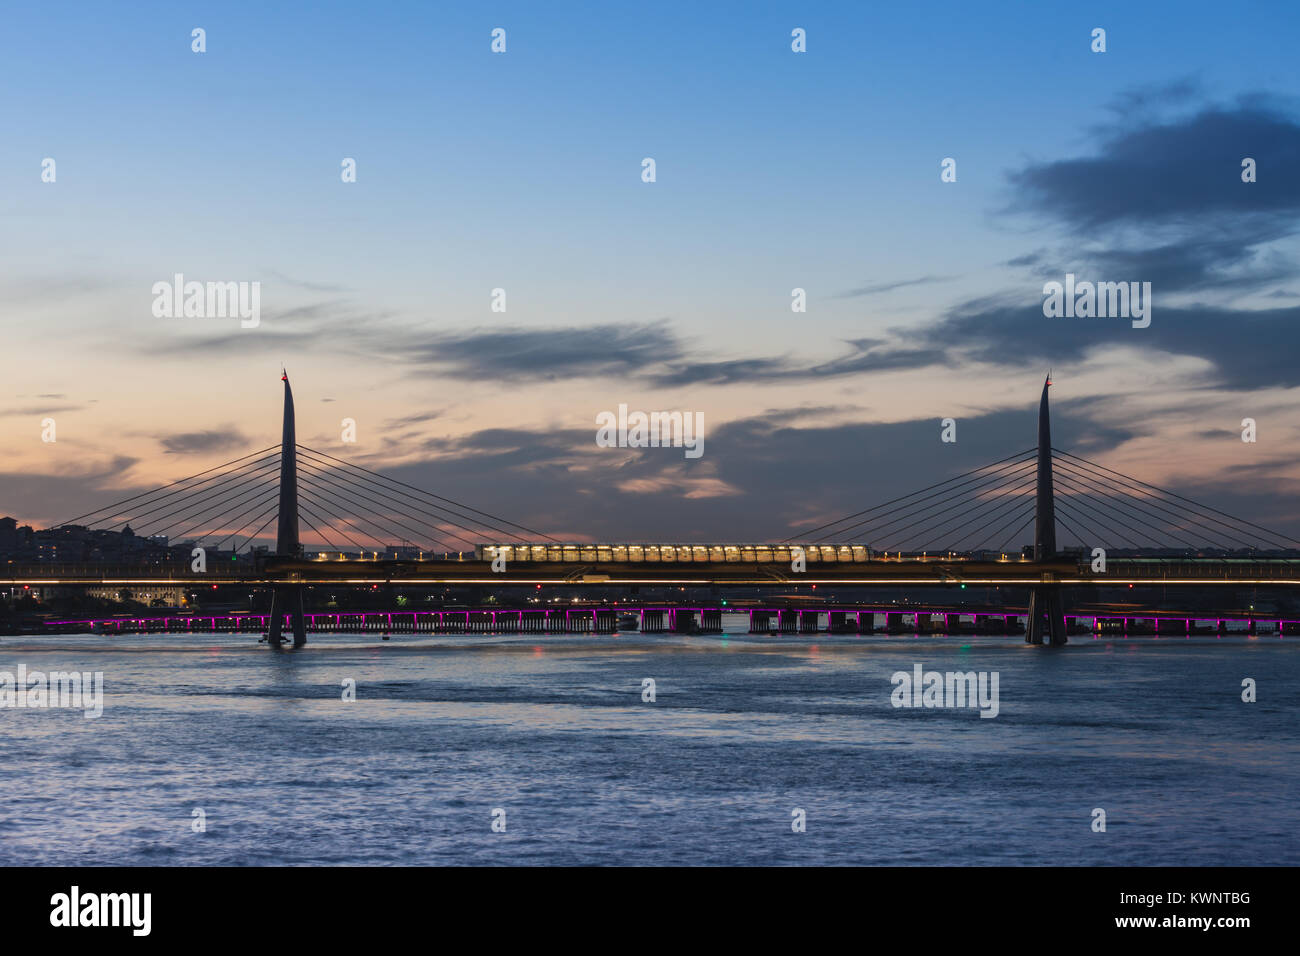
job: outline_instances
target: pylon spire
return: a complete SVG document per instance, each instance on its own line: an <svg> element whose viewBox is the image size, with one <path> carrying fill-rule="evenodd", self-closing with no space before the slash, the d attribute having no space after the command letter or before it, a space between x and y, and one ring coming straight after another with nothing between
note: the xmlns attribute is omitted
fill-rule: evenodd
<svg viewBox="0 0 1300 956"><path fill-rule="evenodd" d="M1051 384L1050 371L1043 385L1040 403L1038 435L1036 518L1035 527L1035 559L1040 561L1049 560L1056 555L1053 473L1052 469L1050 417L1048 390Z"/></svg>
<svg viewBox="0 0 1300 956"><path fill-rule="evenodd" d="M1052 449L1048 390L1052 383L1050 369L1042 389L1039 410L1034 560L1040 562L1050 561L1057 556L1055 532L1054 489L1052 465ZM1026 642L1040 645L1047 636L1053 645L1065 644L1067 640L1060 590L1054 585L1041 585L1030 589Z"/></svg>
<svg viewBox="0 0 1300 956"><path fill-rule="evenodd" d="M295 420L293 397L286 370L282 369L281 379L284 384L284 397L276 556L294 558L300 557ZM294 583L274 586L268 633L268 641L271 646L279 648L286 614L293 632L295 649L304 646L306 642L302 589Z"/></svg>
<svg viewBox="0 0 1300 956"><path fill-rule="evenodd" d="M276 554L280 557L298 557L300 549L297 498L296 444L295 417L292 391L286 372L282 370L282 380L284 384L284 396L278 517Z"/></svg>

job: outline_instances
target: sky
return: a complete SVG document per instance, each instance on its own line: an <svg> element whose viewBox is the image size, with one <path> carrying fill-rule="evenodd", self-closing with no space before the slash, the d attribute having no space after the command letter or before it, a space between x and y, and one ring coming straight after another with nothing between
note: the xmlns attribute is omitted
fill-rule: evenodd
<svg viewBox="0 0 1300 956"><path fill-rule="evenodd" d="M1300 10L1294 3L790 3L550 4L36 4L8 10L0 43L0 423L0 512L41 527L272 444L279 436L282 364L294 382L300 442L568 540L772 540L1032 446L1039 388L1051 368L1055 444L1284 532L1300 535L1300 361L1300 105L1295 64ZM599 447L595 417L619 407L702 413L705 452ZM1152 321L1044 316L1043 285L1069 274L1093 281L1151 282ZM186 280L261 283L261 321L154 315L154 283ZM941 442L941 419L955 419L957 442ZM1242 158L1256 160L1256 182L1242 182ZM1242 442L1242 419L1256 420L1257 441ZM342 419L356 420L356 443L342 441ZM806 312L791 311L794 288L806 290ZM791 50L793 29L806 31L806 53ZM505 30L506 52L491 51L493 29ZM1106 52L1092 51L1094 28L1106 30ZM941 180L943 159L955 159L956 181ZM356 182L341 179L345 158L356 160ZM194 28L205 30L206 52L192 51Z"/></svg>

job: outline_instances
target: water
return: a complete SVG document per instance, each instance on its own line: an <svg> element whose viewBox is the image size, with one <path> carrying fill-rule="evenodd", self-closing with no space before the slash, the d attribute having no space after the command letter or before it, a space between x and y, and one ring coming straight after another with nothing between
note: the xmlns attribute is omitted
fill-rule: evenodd
<svg viewBox="0 0 1300 956"><path fill-rule="evenodd" d="M80 711L0 708L0 864L1087 864L1190 865L1299 863L1300 644L1280 639L1077 639L1064 651L1025 647L1018 638L860 637L773 638L736 633L719 636L429 636L313 635L306 651L274 654L250 635L10 638L0 643L0 669L103 671L104 716L87 721ZM999 672L1000 714L983 720L974 709L894 709L890 676L918 662L928 669ZM1240 701L1244 677L1258 680L1258 703ZM807 812L807 832L791 832L793 809ZM1091 831L1093 808L1107 812L1106 833ZM642 703L642 679L655 679L657 701ZM506 833L491 832L493 809L505 810ZM356 680L356 702L341 701L343 680ZM196 807L204 810L206 833L191 830Z"/></svg>

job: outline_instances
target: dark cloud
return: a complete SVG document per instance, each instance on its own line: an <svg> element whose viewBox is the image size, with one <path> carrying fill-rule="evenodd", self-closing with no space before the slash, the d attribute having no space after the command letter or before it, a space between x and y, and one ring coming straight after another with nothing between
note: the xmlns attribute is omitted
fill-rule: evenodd
<svg viewBox="0 0 1300 956"><path fill-rule="evenodd" d="M807 363L785 358L742 359L716 362L669 365L661 370L649 372L643 376L652 384L666 387L689 385L724 385L732 383L815 380L869 372L921 368L950 361L944 349L936 348L898 348L881 340L863 339L847 343L851 350L849 354L824 363Z"/></svg>
<svg viewBox="0 0 1300 956"><path fill-rule="evenodd" d="M122 485L122 476L138 464L138 459L126 456L117 456L103 463L90 463L77 467L65 467L49 474L0 472L0 514L17 518L20 524L26 523L41 527L67 521L88 512L91 508L100 507L138 493L141 489Z"/></svg>
<svg viewBox="0 0 1300 956"><path fill-rule="evenodd" d="M692 385L723 385L791 377L798 367L784 358L752 358L706 362L669 364L659 369L647 372L644 376L654 385L664 387Z"/></svg>
<svg viewBox="0 0 1300 956"><path fill-rule="evenodd" d="M1068 248L1048 254L1040 250L1008 263L1073 272L1085 279L1148 281L1161 293L1195 291L1246 292L1294 278L1298 267L1291 256L1268 246L1295 234L1300 225L1300 178L1285 172L1300 167L1300 122L1260 96L1244 98L1232 106L1211 106L1175 119L1158 118L1149 111L1169 103L1183 101L1195 92L1195 85L1186 82L1152 90L1129 92L1116 106L1116 121L1099 130L1099 145L1094 155L1036 163L1007 174L1017 196L1010 208L1065 229L1071 239ZM1253 184L1241 181L1243 158L1255 159L1259 178Z"/></svg>
<svg viewBox="0 0 1300 956"><path fill-rule="evenodd" d="M889 423L817 424L815 408L796 425L787 410L776 410L706 430L705 455L699 460L686 460L679 449L603 449L594 446L594 428L528 432L511 429L491 429L430 445L433 459L384 471L390 475L550 534L601 540L736 540L738 527L753 539L775 540L914 491L1035 446L1037 402L1031 399L1020 409L957 417L957 443L943 443L939 418ZM1295 487L1270 465L1252 465L1170 489L1230 513L1247 515L1262 525L1294 533L1299 520L1284 495L1273 495L1274 487ZM1140 429L1098 423L1103 398L1062 401L1053 404L1053 444L1089 459L1104 459L1111 449L1143 436ZM729 491L724 496L686 497L701 479L721 482ZM1030 543L1027 532L1009 546Z"/></svg>
<svg viewBox="0 0 1300 956"><path fill-rule="evenodd" d="M1117 94L1108 105L1108 109L1126 119L1138 116L1146 116L1173 107L1186 105L1202 97L1203 87L1199 80L1193 77L1183 77L1164 84L1154 84L1126 89Z"/></svg>
<svg viewBox="0 0 1300 956"><path fill-rule="evenodd" d="M1300 208L1300 178L1288 173L1300 166L1300 127L1294 119L1268 106L1261 97L1241 101L1234 107L1208 107L1189 117L1168 122L1124 115L1105 133L1095 156L1035 163L1008 175L1017 195L1016 208L1062 224L1078 235L1127 224L1145 229L1160 223L1189 228L1195 223L1229 214L1250 219L1249 230L1271 234L1294 229L1295 215ZM1240 179L1244 157L1255 158L1259 169L1258 182L1247 184Z"/></svg>
<svg viewBox="0 0 1300 956"><path fill-rule="evenodd" d="M998 364L1040 363L1046 365L1080 361L1096 348L1122 346L1201 358L1215 370L1199 385L1244 389L1300 385L1300 365L1294 359L1300 348L1300 306L1255 310L1209 307L1182 308L1161 306L1157 295L1149 328L1134 329L1127 318L1048 318L1043 315L1041 294L1029 304L1023 299L981 299L953 308L942 322L930 329L926 336L973 359Z"/></svg>
<svg viewBox="0 0 1300 956"><path fill-rule="evenodd" d="M429 422L440 418L443 414L443 410L435 410L427 412L419 413L399 418L389 419L383 422L381 428L395 430Z"/></svg>
<svg viewBox="0 0 1300 956"><path fill-rule="evenodd" d="M427 443L428 461L380 470L396 478L557 536L617 540L734 540L740 527L752 538L776 539L911 492L1032 447L1036 440L1036 400L1021 409L958 417L957 443L941 443L939 418L890 423L817 424L815 408L795 424L787 410L776 410L707 430L703 458L686 460L679 449L607 449L594 446L594 429L558 429L542 432L497 428ZM1099 399L1054 403L1054 443L1093 460L1141 434L1135 429L1097 424ZM1231 505L1267 525L1286 516L1278 503L1251 494L1248 478L1259 478L1258 470L1216 484L1172 489L1219 507ZM721 482L729 491L725 496L686 497L700 480Z"/></svg>
<svg viewBox="0 0 1300 956"><path fill-rule="evenodd" d="M162 436L157 439L167 454L206 453L240 449L247 446L249 439L233 426L218 429Z"/></svg>
<svg viewBox="0 0 1300 956"><path fill-rule="evenodd" d="M1248 241L1230 236L1211 238L1196 235L1165 244L1133 248L1114 248L1083 253L1075 266L1065 271L1074 271L1084 278L1079 266L1098 278L1148 281L1162 293L1211 290L1230 291L1247 291L1293 278L1297 271L1294 261L1275 250L1260 250L1260 244L1284 238L1286 233L1277 229L1268 234L1255 233Z"/></svg>
<svg viewBox="0 0 1300 956"><path fill-rule="evenodd" d="M847 412L861 412L868 411L864 406L840 405L803 406L788 408L773 408L764 410L761 414L762 418L771 423L793 424L802 421L806 422L828 417L842 415Z"/></svg>
<svg viewBox="0 0 1300 956"><path fill-rule="evenodd" d="M683 346L665 321L653 323L536 329L513 328L477 329L461 334L452 333L431 336L402 350L403 359L439 370L442 375L466 379L492 379L507 375L514 379L552 380L583 376L635 374L659 362L679 358Z"/></svg>
<svg viewBox="0 0 1300 956"><path fill-rule="evenodd" d="M431 438L401 453L420 452L418 462L388 467L371 457L354 460L393 478L538 531L569 539L672 541L735 540L741 528L746 539L781 539L863 508L870 507L1031 448L1036 440L1036 395L1028 397L1024 408L957 416L957 443L943 443L938 417L890 423L820 424L825 408L777 409L705 430L705 456L691 461L677 448L635 449L597 448L594 426L544 429L489 428L458 437ZM45 508L58 509L50 518L64 519L139 491L120 485L120 476L136 462L121 459L73 476L0 475L1 509L25 520L46 517ZM1296 483L1268 477L1277 469L1252 465L1218 475L1199 485L1178 486L1171 490L1284 531L1297 523L1283 490ZM1098 424L1101 399L1057 400L1053 407L1054 444L1093 459L1141 435L1137 429ZM688 495L710 481L722 485L727 494L693 498ZM524 532L500 525L486 537L528 538ZM464 523L477 527L494 522L478 516ZM312 502L320 487L310 484L304 493ZM1207 442L1224 440L1217 430L1206 435ZM1025 531L1010 547L1029 542ZM331 498L333 513L344 506Z"/></svg>
<svg viewBox="0 0 1300 956"><path fill-rule="evenodd" d="M1004 265L1012 267L1021 267L1034 266L1043 260L1045 254L1043 250L1039 250L1034 252L1019 256L1006 261Z"/></svg>
<svg viewBox="0 0 1300 956"><path fill-rule="evenodd" d="M421 446L424 451L445 458L452 458L468 466L476 473L485 468L529 471L536 463L549 463L555 465L571 460L574 454L594 446L595 427L594 420L591 429L558 429L540 432L508 428L489 428L453 438L435 438L426 440Z"/></svg>
<svg viewBox="0 0 1300 956"><path fill-rule="evenodd" d="M1065 230L1068 239L1061 248L1035 250L1006 264L1034 268L1034 285L957 304L937 323L920 334L921 348L948 349L956 356L1000 365L1077 362L1102 346L1124 346L1203 359L1214 369L1202 384L1238 389L1300 384L1300 370L1292 358L1300 344L1300 308L1248 309L1234 303L1244 294L1272 289L1270 298L1287 298L1277 286L1300 276L1295 260L1278 247L1300 229L1300 178L1282 172L1300 167L1300 123L1259 95L1228 106L1208 106L1171 120L1156 115L1173 104L1184 104L1198 92L1195 82L1182 82L1126 93L1112 106L1117 118L1099 131L1098 146L1092 155L1031 164L1008 175L1018 194L1013 209ZM1153 299L1151 326L1134 330L1127 319L1046 318L1043 314L1042 282L1061 282L1069 271L1080 281L1150 282ZM1261 170L1258 183L1241 182L1241 159L1252 156ZM1175 293L1197 293L1197 303L1168 304Z"/></svg>
<svg viewBox="0 0 1300 956"><path fill-rule="evenodd" d="M468 380L493 379L502 376L535 380L569 379L578 377L629 376L659 387L808 380L866 372L923 367L947 360L942 348L899 348L876 338L848 341L849 354L828 362L816 363L785 357L752 357L703 362L683 361L690 350L665 321L637 326L599 326L591 328L565 328L482 330L446 335L401 351L403 358L425 364L445 375Z"/></svg>
<svg viewBox="0 0 1300 956"><path fill-rule="evenodd" d="M853 350L851 354L813 367L803 377L813 378L905 369L923 368L933 365L950 363L950 358L943 348L899 348L888 345L879 340L862 339L849 342Z"/></svg>
<svg viewBox="0 0 1300 956"><path fill-rule="evenodd" d="M1147 281L1161 294L1193 292L1245 293L1290 280L1297 275L1297 266L1292 258L1275 249L1260 248L1267 243L1286 238L1285 233L1256 234L1245 240L1234 237L1228 231L1218 230L1214 238L1198 234L1167 240L1154 240L1137 247L1116 243L1105 246L1074 244L1051 251L1043 251L1026 258L1026 264L1034 267L1032 274L1042 280L1062 281L1066 272L1074 273L1078 280L1103 281Z"/></svg>

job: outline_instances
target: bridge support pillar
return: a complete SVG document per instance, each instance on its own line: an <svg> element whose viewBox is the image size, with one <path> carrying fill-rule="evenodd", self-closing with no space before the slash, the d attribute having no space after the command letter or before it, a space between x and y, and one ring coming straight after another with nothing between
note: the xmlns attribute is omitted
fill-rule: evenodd
<svg viewBox="0 0 1300 956"><path fill-rule="evenodd" d="M306 628L301 585L276 585L272 591L272 603L269 621L268 642L270 646L278 648L283 642L282 632L285 615L289 617L290 628L293 636L293 648L300 648L306 645Z"/></svg>
<svg viewBox="0 0 1300 956"><path fill-rule="evenodd" d="M1046 642L1053 646L1065 645L1068 641L1060 591L1057 587L1039 586L1032 589L1030 594L1025 643L1042 646Z"/></svg>
<svg viewBox="0 0 1300 956"><path fill-rule="evenodd" d="M696 617L695 609L675 608L670 611L670 630L677 633L690 632L696 632L700 629Z"/></svg>

